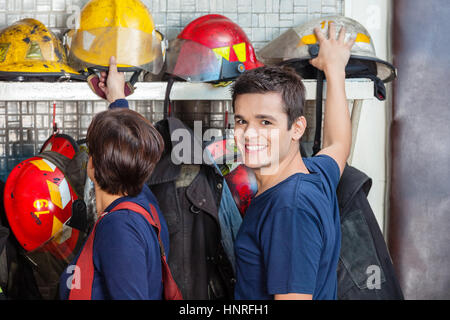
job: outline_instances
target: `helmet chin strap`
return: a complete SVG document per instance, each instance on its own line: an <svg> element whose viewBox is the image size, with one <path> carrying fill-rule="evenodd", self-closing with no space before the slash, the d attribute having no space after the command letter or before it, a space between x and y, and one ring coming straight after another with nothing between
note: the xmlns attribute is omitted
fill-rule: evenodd
<svg viewBox="0 0 450 320"><path fill-rule="evenodd" d="M56 121L56 102L54 102L53 105L53 117L52 121L53 135L55 135L59 133L59 131Z"/></svg>
<svg viewBox="0 0 450 320"><path fill-rule="evenodd" d="M83 232L88 233L90 228L88 216L86 203L82 200L80 199L76 199L72 204L72 215L66 224L70 227L74 228Z"/></svg>
<svg viewBox="0 0 450 320"><path fill-rule="evenodd" d="M106 100L107 99L105 93L99 88L100 79L93 69L89 68L88 67L88 71L90 75L87 77L87 81L90 88L93 92L101 98ZM134 93L135 88L134 86L143 70L138 70L133 73L133 74L129 81L125 83L124 88L124 92L125 96L128 96Z"/></svg>
<svg viewBox="0 0 450 320"><path fill-rule="evenodd" d="M316 121L315 134L313 148L313 156L319 152L321 148L321 138L322 124L323 102L323 83L325 77L323 71L317 69L317 74L316 78L317 82L316 87ZM317 57L319 53L319 49L320 49L318 44L308 45L308 50L312 58Z"/></svg>
<svg viewBox="0 0 450 320"><path fill-rule="evenodd" d="M165 96L164 105L164 119L165 119L172 115L170 114L172 113L171 106L170 95L175 79L173 76L169 76L168 81L167 79L167 84Z"/></svg>
<svg viewBox="0 0 450 320"><path fill-rule="evenodd" d="M322 124L323 102L323 90L324 74L321 70L317 70L317 74L316 97L316 122L315 135L313 147L313 156L319 152L321 148L321 138Z"/></svg>

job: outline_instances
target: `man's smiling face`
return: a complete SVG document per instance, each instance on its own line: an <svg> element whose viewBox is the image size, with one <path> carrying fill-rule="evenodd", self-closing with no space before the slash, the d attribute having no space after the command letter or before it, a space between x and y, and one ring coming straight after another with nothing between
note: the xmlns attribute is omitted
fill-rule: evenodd
<svg viewBox="0 0 450 320"><path fill-rule="evenodd" d="M235 101L235 138L236 144L243 157L245 165L253 169L260 169L275 166L283 161L287 155L293 152L298 152L299 148L299 138L298 133L294 130L295 124L288 129L288 118L283 106L283 101L280 93L274 92L269 92L265 93L251 93L238 95Z"/></svg>

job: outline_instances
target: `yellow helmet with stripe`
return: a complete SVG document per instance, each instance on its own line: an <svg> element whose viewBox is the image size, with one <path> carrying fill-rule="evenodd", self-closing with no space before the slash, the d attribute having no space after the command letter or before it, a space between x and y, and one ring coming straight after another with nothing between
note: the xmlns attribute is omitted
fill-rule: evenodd
<svg viewBox="0 0 450 320"><path fill-rule="evenodd" d="M133 69L141 69L158 74L162 68L164 62L165 48L163 35L156 30L153 18L146 6L140 0L90 0L81 11L80 26L69 35L68 44L70 49L69 56L70 65L79 70L91 67L102 69L107 69L109 65L110 56L115 56L120 71L136 71Z"/></svg>
<svg viewBox="0 0 450 320"><path fill-rule="evenodd" d="M65 50L60 40L42 23L34 19L23 19L0 31L0 79L12 81L17 80L21 81L41 79L48 80L53 79L58 80L62 78L71 79L83 80L83 77L75 70L68 66Z"/></svg>

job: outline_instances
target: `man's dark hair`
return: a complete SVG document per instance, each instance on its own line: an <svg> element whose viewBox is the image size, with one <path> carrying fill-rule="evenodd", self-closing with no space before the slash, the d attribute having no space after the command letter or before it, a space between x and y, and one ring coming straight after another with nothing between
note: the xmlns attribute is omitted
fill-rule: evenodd
<svg viewBox="0 0 450 320"><path fill-rule="evenodd" d="M137 196L141 191L145 182L149 177L160 158L164 148L164 141L159 133L148 120L138 113L128 109L114 109L98 113L93 119L88 129L87 136L87 144L94 169L94 178L101 189L110 194L122 194L130 196Z"/></svg>
<svg viewBox="0 0 450 320"><path fill-rule="evenodd" d="M284 106L283 107L288 117L288 131L296 119L303 115L303 109L305 102L305 88L303 84L302 79L292 68L284 66L265 66L249 70L238 77L232 88L232 104L234 109L236 97L241 94L258 93L263 93L276 92L281 94Z"/></svg>

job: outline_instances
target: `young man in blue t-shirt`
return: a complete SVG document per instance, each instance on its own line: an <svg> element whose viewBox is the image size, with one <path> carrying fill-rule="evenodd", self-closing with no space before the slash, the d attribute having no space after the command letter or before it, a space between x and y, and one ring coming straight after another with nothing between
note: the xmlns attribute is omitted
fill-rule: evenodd
<svg viewBox="0 0 450 320"><path fill-rule="evenodd" d="M299 146L300 140L306 129L306 123L303 112L305 90L301 79L294 71L278 67L264 67L248 71L238 78L233 87L233 103L235 114L235 140L247 166L255 172L258 184L258 192L247 210L235 244L237 279L235 294L236 299L337 299L337 266L340 249L340 224L336 188L350 152L351 140L351 125L345 90L345 67L349 59L354 38L345 43L345 29L341 30L337 40L335 26L330 24L328 40L319 29L315 30L320 46L319 56L309 62L324 72L327 80L327 93L322 150L312 158L302 159Z"/></svg>

